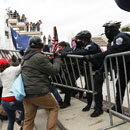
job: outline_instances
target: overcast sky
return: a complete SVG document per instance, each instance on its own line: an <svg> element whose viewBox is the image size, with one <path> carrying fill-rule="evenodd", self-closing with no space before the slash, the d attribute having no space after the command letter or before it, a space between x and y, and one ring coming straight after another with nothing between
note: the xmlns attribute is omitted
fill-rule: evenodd
<svg viewBox="0 0 130 130"><path fill-rule="evenodd" d="M47 36L49 35L47 34L53 34L53 26L57 27L58 34L60 41L64 40L69 41L72 34L74 35L78 33L79 31L88 29L92 34L94 36L98 36L102 33L104 32L104 28L101 26L105 23L111 20L113 20L122 21L122 25L125 25L130 23L130 12L127 12L120 9L116 4L114 0L3 0L4 6L5 8L10 7L13 11L16 10L20 15L25 14L25 17L26 15L28 21L36 22L41 19L43 22L43 26L42 24L43 29L43 33Z"/></svg>

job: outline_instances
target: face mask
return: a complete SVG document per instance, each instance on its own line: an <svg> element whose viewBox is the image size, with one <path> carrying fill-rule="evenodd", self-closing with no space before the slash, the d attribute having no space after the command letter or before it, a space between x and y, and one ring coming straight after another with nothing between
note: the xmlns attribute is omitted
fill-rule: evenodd
<svg viewBox="0 0 130 130"><path fill-rule="evenodd" d="M79 48L83 47L83 45L84 45L82 41L76 41L76 47Z"/></svg>
<svg viewBox="0 0 130 130"><path fill-rule="evenodd" d="M105 29L105 34L107 38L111 41L113 41L114 37L113 32L113 30L111 30Z"/></svg>

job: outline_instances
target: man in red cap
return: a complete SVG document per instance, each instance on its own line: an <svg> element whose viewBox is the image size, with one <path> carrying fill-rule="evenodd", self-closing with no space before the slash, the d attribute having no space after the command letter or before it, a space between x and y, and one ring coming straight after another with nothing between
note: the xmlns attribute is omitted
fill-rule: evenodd
<svg viewBox="0 0 130 130"><path fill-rule="evenodd" d="M6 114L3 109L1 105L1 99L3 87L2 82L0 77L0 119L3 120L7 120L8 118L6 115ZM3 64L4 65L8 64L7 63L7 61L5 59L1 59L0 62L0 71ZM4 61L4 64L3 63Z"/></svg>
<svg viewBox="0 0 130 130"><path fill-rule="evenodd" d="M0 60L0 71L2 72L7 64L7 67L9 65L7 61L3 58L1 59Z"/></svg>
<svg viewBox="0 0 130 130"><path fill-rule="evenodd" d="M20 65L16 67L14 66L10 66L10 65L6 60L2 58L1 60L0 58L0 72L1 72L0 74L2 82L3 88L1 102L2 106L4 109L8 117L8 128L6 129L11 130L15 129L14 128L14 125L16 117L15 114L16 116L15 112L16 110L20 110L21 112L19 119L20 121L24 120L24 110L22 102L16 100L14 94L10 93L10 89L13 83L19 74L21 70L21 66Z"/></svg>

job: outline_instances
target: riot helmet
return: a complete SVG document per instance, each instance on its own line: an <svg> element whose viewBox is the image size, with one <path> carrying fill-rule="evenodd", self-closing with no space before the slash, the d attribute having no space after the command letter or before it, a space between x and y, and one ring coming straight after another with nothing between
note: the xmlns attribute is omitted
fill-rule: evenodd
<svg viewBox="0 0 130 130"><path fill-rule="evenodd" d="M34 36L30 38L29 41L29 47L32 48L43 48L43 44L41 38L37 36Z"/></svg>
<svg viewBox="0 0 130 130"><path fill-rule="evenodd" d="M89 31L85 30L80 32L75 36L76 47L77 46L78 47L82 47L83 46L87 43L91 41L91 33Z"/></svg>
<svg viewBox="0 0 130 130"><path fill-rule="evenodd" d="M105 34L107 38L111 41L113 40L116 35L120 32L119 29L121 25L121 22L113 21L111 21L106 23L102 26L105 27Z"/></svg>

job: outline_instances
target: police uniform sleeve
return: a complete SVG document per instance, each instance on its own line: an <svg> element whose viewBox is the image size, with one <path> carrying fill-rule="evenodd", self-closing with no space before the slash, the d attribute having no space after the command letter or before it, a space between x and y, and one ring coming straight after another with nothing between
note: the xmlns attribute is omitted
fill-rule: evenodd
<svg viewBox="0 0 130 130"><path fill-rule="evenodd" d="M90 45L88 45L82 49L77 51L74 51L73 54L80 55L86 55L93 54L97 52L97 47L94 45L88 44Z"/></svg>

